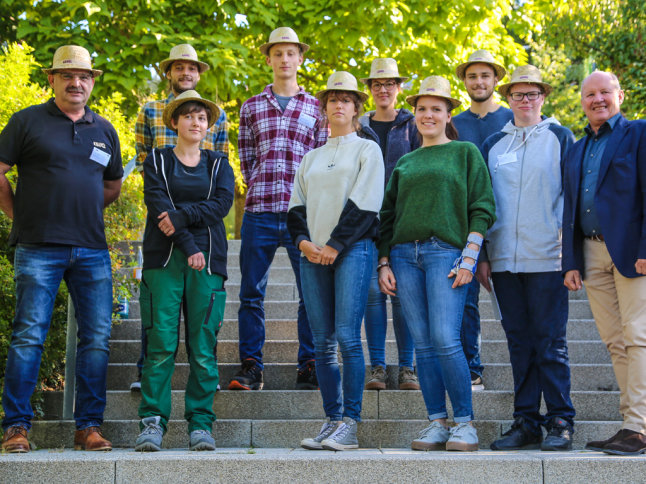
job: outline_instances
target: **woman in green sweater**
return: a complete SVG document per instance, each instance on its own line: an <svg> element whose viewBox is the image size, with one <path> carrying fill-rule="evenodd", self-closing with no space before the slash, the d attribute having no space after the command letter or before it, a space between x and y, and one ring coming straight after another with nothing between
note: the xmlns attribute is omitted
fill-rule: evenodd
<svg viewBox="0 0 646 484"><path fill-rule="evenodd" d="M416 124L422 139L422 147L402 157L399 161L388 183L381 213L378 272L380 288L384 293L399 296L405 319L415 343L419 381L431 423L412 444L414 450L451 450L474 451L478 449L477 433L472 424L471 386L469 369L461 345L460 332L467 287L475 272L477 259L484 235L495 219L494 199L487 169L479 150L472 143L456 141L457 133L451 122L451 110L461 103L450 96L450 86L446 79L432 75L423 81L419 93L406 99L415 109ZM445 400L446 390L451 400L455 426L448 428Z"/></svg>

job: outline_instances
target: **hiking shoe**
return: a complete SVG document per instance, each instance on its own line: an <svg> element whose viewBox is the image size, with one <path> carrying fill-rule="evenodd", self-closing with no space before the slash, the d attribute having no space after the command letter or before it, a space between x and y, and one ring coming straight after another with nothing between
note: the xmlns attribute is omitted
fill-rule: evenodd
<svg viewBox="0 0 646 484"><path fill-rule="evenodd" d="M253 358L248 358L242 361L241 368L234 376L229 384L228 390L262 390L264 384L263 381L263 372L256 362Z"/></svg>
<svg viewBox="0 0 646 484"><path fill-rule="evenodd" d="M563 419L558 417L555 417L550 420L546 426L547 430L548 430L547 435L541 445L541 451L557 451L572 450L572 436L574 432L572 427L568 422Z"/></svg>
<svg viewBox="0 0 646 484"><path fill-rule="evenodd" d="M199 429L194 431L190 432L189 446L189 450L194 451L212 451L216 449L215 441L211 434L208 430Z"/></svg>
<svg viewBox="0 0 646 484"><path fill-rule="evenodd" d="M308 360L303 367L298 369L296 384L295 389L298 390L318 390L319 387L316 373L315 364L314 360Z"/></svg>
<svg viewBox="0 0 646 484"><path fill-rule="evenodd" d="M302 440L300 446L306 449L313 450L323 450L321 442L330 436L331 436L341 423L340 421L331 421L329 417L321 428L319 435L313 438L307 438Z"/></svg>
<svg viewBox="0 0 646 484"><path fill-rule="evenodd" d="M482 391L484 390L484 386L483 381L481 376L474 372L471 372L471 382L472 392Z"/></svg>
<svg viewBox="0 0 646 484"><path fill-rule="evenodd" d="M479 446L478 436L475 428L468 422L462 422L449 429L450 436L446 444L446 451L477 451Z"/></svg>
<svg viewBox="0 0 646 484"><path fill-rule="evenodd" d="M163 429L160 424L161 417L157 416L150 417L147 417L141 420L141 424L145 427L144 428L137 438L135 444L134 450L144 452L160 451L163 435Z"/></svg>
<svg viewBox="0 0 646 484"><path fill-rule="evenodd" d="M421 431L418 438L412 441L411 446L411 450L421 450L425 451L440 450L445 450L445 445L450 435L449 430L437 421L432 421L429 427L426 428Z"/></svg>
<svg viewBox="0 0 646 484"><path fill-rule="evenodd" d="M399 390L420 390L420 387L417 376L415 374L413 368L404 367L400 367L398 376Z"/></svg>
<svg viewBox="0 0 646 484"><path fill-rule="evenodd" d="M358 448L358 442L356 434L357 432L357 422L351 418L347 417L344 417L343 422L341 422L334 432L328 437L321 441L321 445L323 449L337 451L349 449L354 449Z"/></svg>
<svg viewBox="0 0 646 484"><path fill-rule="evenodd" d="M386 390L386 370L384 366L378 365L373 367L371 371L371 375L366 384L365 387L366 390Z"/></svg>
<svg viewBox="0 0 646 484"><path fill-rule="evenodd" d="M136 381L132 382L130 386L130 391L133 392L141 392L141 377L139 376Z"/></svg>
<svg viewBox="0 0 646 484"><path fill-rule="evenodd" d="M495 441L489 446L493 450L510 450L533 449L539 449L542 441L542 432L536 433L532 432L530 428L525 423L523 418L517 418L514 422L509 430L503 434L501 439Z"/></svg>

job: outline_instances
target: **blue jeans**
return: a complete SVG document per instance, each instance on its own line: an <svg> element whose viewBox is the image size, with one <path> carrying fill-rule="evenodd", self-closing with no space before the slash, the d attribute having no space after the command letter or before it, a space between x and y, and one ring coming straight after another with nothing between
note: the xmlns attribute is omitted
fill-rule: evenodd
<svg viewBox="0 0 646 484"><path fill-rule="evenodd" d="M475 277L468 286L464 312L462 322L461 341L470 372L474 373L481 377L483 372L483 366L480 359L481 337L481 331L479 307L479 297L480 285Z"/></svg>
<svg viewBox="0 0 646 484"><path fill-rule="evenodd" d="M472 421L471 384L469 370L464 354L460 338L461 326L467 286L452 288L453 280L447 277L455 261L461 255L461 249L456 248L434 237L423 241L398 244L392 247L390 257L404 316L414 341L419 381L430 420L447 417L445 394L447 390L452 404L455 423Z"/></svg>
<svg viewBox="0 0 646 484"><path fill-rule="evenodd" d="M287 213L257 213L245 212L241 229L240 267L241 271L240 306L238 314L239 334L239 353L241 361L248 358L256 360L262 369L263 349L265 338L265 320L264 301L270 265L279 246L286 247L295 276L299 297L297 324L299 344L298 357L298 368L303 367L307 361L314 359L314 344L302 294L300 271L300 251L295 248L288 232L286 223Z"/></svg>
<svg viewBox="0 0 646 484"><path fill-rule="evenodd" d="M375 258L365 313L365 330L371 365L373 368L379 365L386 367L385 347L387 328L387 320L386 295L380 291L376 269L376 260ZM401 311L401 304L397 296L391 296L393 325L398 351L398 361L399 367L413 368L414 344Z"/></svg>
<svg viewBox="0 0 646 484"><path fill-rule="evenodd" d="M16 310L5 373L5 381L2 402L5 414L2 425L4 429L16 425L29 429L33 415L30 399L37 382L43 347L50 325L54 302L61 281L65 280L74 305L78 327L78 340L76 360L76 393L74 417L77 429L101 425L106 402L106 383L112 310L112 278L109 251L74 247L18 244L15 255Z"/></svg>
<svg viewBox="0 0 646 484"><path fill-rule="evenodd" d="M339 420L346 416L358 421L360 420L365 373L365 367L361 339L361 323L363 319L376 249L372 240L364 239L343 251L333 265L327 266L311 263L305 257L301 257L301 275L305 300L314 338L316 361L316 371L326 416L333 420ZM341 379L337 354L337 341L343 358L343 383Z"/></svg>
<svg viewBox="0 0 646 484"><path fill-rule="evenodd" d="M560 272L527 273L493 272L492 277L502 317L502 324L507 337L514 382L514 418L523 417L528 426L538 433L542 424L554 417L561 417L572 425L575 413L570 397L570 373L566 331L568 316L568 295ZM548 414L544 417L540 416L541 394L546 404Z"/></svg>

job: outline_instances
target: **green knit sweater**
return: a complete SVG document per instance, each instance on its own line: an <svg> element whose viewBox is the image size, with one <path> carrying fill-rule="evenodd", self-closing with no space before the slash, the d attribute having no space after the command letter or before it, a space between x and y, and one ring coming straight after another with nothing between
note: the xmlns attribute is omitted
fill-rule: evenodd
<svg viewBox="0 0 646 484"><path fill-rule="evenodd" d="M487 230L495 222L495 203L490 179L486 165L477 147L469 142L452 141L445 144L420 148L402 157L398 162L388 183L380 215L381 223L380 230L379 257L389 256L390 250L395 244L427 239L434 236L460 249L464 247L470 232L476 232L484 236Z"/></svg>

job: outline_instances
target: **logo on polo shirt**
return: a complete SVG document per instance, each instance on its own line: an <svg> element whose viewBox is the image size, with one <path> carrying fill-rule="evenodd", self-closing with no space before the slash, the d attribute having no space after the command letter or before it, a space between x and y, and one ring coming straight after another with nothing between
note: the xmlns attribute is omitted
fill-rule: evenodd
<svg viewBox="0 0 646 484"><path fill-rule="evenodd" d="M93 145L98 148L101 148L106 149L106 144L102 142L93 141Z"/></svg>

